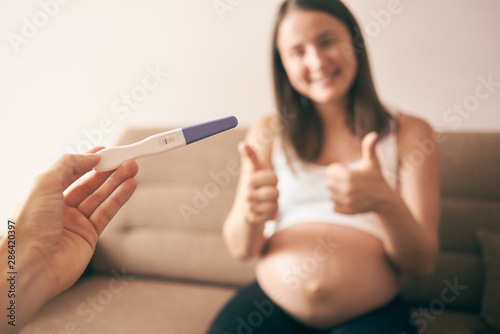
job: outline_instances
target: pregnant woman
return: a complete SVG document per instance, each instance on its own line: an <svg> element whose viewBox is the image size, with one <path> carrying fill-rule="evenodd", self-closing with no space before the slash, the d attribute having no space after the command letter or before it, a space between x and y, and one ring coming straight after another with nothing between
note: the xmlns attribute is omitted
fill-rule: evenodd
<svg viewBox="0 0 500 334"><path fill-rule="evenodd" d="M287 0L281 7L276 20L273 41L273 66L275 91L278 114L261 120L251 127L245 141L239 147L242 158L242 171L233 207L224 224L224 237L230 253L240 259L258 257L255 282L240 290L219 313L209 329L209 334L258 333L326 333L330 334L367 333L395 334L416 333L405 305L398 296L402 273L424 278L433 271L438 251L438 228L440 201L440 157L432 128L424 120L387 108L376 96L364 42L358 25L349 10L338 0Z"/></svg>

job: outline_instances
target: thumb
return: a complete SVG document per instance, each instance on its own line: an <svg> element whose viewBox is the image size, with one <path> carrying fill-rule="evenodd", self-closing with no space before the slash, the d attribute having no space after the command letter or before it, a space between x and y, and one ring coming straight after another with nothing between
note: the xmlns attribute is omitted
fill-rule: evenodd
<svg viewBox="0 0 500 334"><path fill-rule="evenodd" d="M60 191L65 189L76 180L75 179L89 171L100 161L100 156L94 153L88 153L84 154L67 154L63 156L50 168L45 172L48 182L53 177L57 182L52 183L52 187L56 187Z"/></svg>
<svg viewBox="0 0 500 334"><path fill-rule="evenodd" d="M376 154L376 145L378 138L378 134L374 131L372 131L365 135L363 139L361 144L362 148L362 161L367 165L371 165L375 163L377 165L379 164L377 155Z"/></svg>
<svg viewBox="0 0 500 334"><path fill-rule="evenodd" d="M253 170L256 171L262 169L262 167L255 152L252 147L247 144L243 142L239 143L238 148L240 155L244 158L248 159L251 164Z"/></svg>

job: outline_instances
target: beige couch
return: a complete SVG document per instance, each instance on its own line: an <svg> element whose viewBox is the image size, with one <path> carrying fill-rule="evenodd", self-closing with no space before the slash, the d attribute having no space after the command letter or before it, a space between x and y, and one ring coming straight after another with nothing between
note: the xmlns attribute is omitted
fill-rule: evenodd
<svg viewBox="0 0 500 334"><path fill-rule="evenodd" d="M221 236L221 226L232 202L238 177L239 157L235 145L244 137L245 129L241 127L197 143L162 155L140 159L139 186L134 196L103 233L91 264L92 274L84 277L74 286L48 303L21 333L163 333L168 334L203 333L213 317L232 295L236 288L252 280L254 262L242 264L229 257ZM442 248L437 269L433 275L422 282L405 279L402 295L413 307L416 325L427 334L470 333L478 317L483 285L483 270L475 230L481 226L500 231L500 181L497 167L500 163L500 134L462 133L446 133L441 144L444 158L443 177L443 208L440 235ZM118 144L130 143L166 129L164 128L130 129L123 135ZM461 286L449 289L454 283Z"/></svg>

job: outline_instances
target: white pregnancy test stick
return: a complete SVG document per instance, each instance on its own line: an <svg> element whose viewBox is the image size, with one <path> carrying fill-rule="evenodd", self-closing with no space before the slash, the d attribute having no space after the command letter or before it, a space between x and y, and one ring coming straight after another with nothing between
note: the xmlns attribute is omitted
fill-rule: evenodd
<svg viewBox="0 0 500 334"><path fill-rule="evenodd" d="M101 161L93 168L98 172L103 172L113 170L119 167L124 161L161 153L175 149L230 129L236 127L238 123L236 117L232 116L223 118L182 128L176 129L150 136L143 140L129 145L107 148L97 152L101 157Z"/></svg>

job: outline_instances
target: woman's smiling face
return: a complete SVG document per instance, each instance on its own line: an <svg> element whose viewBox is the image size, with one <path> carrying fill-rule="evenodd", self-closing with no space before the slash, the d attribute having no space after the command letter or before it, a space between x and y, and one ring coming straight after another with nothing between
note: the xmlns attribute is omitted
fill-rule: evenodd
<svg viewBox="0 0 500 334"><path fill-rule="evenodd" d="M278 29L277 44L283 65L291 84L298 92L319 104L345 101L356 76L358 63L354 50L352 38L346 26L338 19L321 11L305 10L290 10L283 19Z"/></svg>

